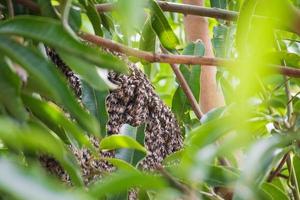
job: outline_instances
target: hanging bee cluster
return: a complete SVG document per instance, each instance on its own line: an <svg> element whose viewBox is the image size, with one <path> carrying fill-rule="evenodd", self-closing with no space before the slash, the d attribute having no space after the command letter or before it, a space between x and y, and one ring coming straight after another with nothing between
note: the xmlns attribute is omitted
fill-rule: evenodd
<svg viewBox="0 0 300 200"><path fill-rule="evenodd" d="M111 91L107 98L106 103L109 119L107 126L108 132L110 134L118 134L122 125L127 124L134 126L146 125L145 134L145 146L148 151L148 155L138 164L142 169L149 170L155 169L162 161L166 156L182 148L182 138L178 124L171 110L166 106L155 92L153 87L143 72L136 67L133 63L127 62L127 63L132 74L128 75L118 74L114 72L110 72L108 78L110 81L119 86L118 89Z"/></svg>
<svg viewBox="0 0 300 200"><path fill-rule="evenodd" d="M58 68L64 75L67 79L69 83L69 85L74 92L77 97L80 98L82 93L81 86L80 78L63 62L57 53L53 50L47 47L45 47L46 53L51 60Z"/></svg>
<svg viewBox="0 0 300 200"><path fill-rule="evenodd" d="M171 110L166 106L155 92L153 87L143 72L121 55L116 55L126 61L131 72L129 76L113 72L109 72L108 77L110 81L119 87L109 93L106 100L106 105L109 118L107 125L107 131L108 135L120 133L120 129L125 123L135 127L144 124L146 125L145 132L145 146L148 151L148 155L139 163L139 168L146 170L155 170L161 163L166 156L182 148L183 141L178 124ZM88 184L92 181L101 177L105 173L113 171L114 167L108 163L94 158L87 149L78 149L71 146L70 148L76 157L82 169L82 173L86 184ZM53 50L48 49L48 54L51 60L58 66L68 79L71 86L77 95L81 96L80 80L63 62ZM40 160L43 166L47 168L52 173L60 177L63 181L68 182L70 181L68 174L60 167L56 161L51 158L43 155ZM114 151L103 152L99 150L99 157L114 157ZM96 148L100 147L96 139L90 138Z"/></svg>

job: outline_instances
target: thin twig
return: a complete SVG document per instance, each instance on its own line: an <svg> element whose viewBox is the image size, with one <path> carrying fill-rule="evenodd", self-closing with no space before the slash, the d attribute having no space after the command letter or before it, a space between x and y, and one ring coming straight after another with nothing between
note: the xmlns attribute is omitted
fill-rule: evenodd
<svg viewBox="0 0 300 200"><path fill-rule="evenodd" d="M215 58L203 56L176 55L152 53L131 48L104 38L90 34L86 33L79 33L80 37L85 40L102 47L131 56L150 62L155 63L153 62L162 63L177 64L196 65L217 66L228 67L235 66L237 62L236 60L219 58ZM279 73L287 76L300 78L300 70L295 68L288 67L284 67L276 65L271 64L267 66L275 73Z"/></svg>
<svg viewBox="0 0 300 200"><path fill-rule="evenodd" d="M282 77L284 78L284 82L285 92L287 96L288 100L287 101L287 124L288 126L286 127L290 128L291 124L291 120L293 111L293 107L292 100L291 102L292 96L290 90L290 82L286 76ZM276 34L275 33L276 45L277 49L280 53L281 49L281 47L279 43L279 41L276 36ZM285 59L284 61L283 59L281 64L285 67L287 66Z"/></svg>
<svg viewBox="0 0 300 200"><path fill-rule="evenodd" d="M289 176L279 173L277 176L287 180L289 177Z"/></svg>
<svg viewBox="0 0 300 200"><path fill-rule="evenodd" d="M300 93L300 91L298 92L293 96L292 97L287 103L288 104L290 104Z"/></svg>
<svg viewBox="0 0 300 200"><path fill-rule="evenodd" d="M300 200L300 195L298 185L297 178L296 176L294 167L292 163L290 155L289 155L286 162L287 164L290 176L291 189L295 200Z"/></svg>
<svg viewBox="0 0 300 200"><path fill-rule="evenodd" d="M282 168L284 165L288 157L289 153L290 152L286 153L275 170L270 174L267 180L267 182L272 182L272 181L275 177L279 175L282 169Z"/></svg>
<svg viewBox="0 0 300 200"><path fill-rule="evenodd" d="M199 120L202 118L203 114L197 101L192 92L192 91L189 86L183 75L180 70L178 65L174 64L170 64L170 65L176 76L182 89L187 97L187 98L189 101L194 112ZM161 48L163 52L163 53L168 54L167 50L162 47Z"/></svg>

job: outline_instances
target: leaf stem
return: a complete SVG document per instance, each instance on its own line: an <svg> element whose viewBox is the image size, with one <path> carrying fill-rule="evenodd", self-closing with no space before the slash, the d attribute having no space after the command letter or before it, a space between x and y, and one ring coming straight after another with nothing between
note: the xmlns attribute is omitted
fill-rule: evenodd
<svg viewBox="0 0 300 200"><path fill-rule="evenodd" d="M292 163L292 161L290 155L288 155L286 162L287 164L290 176L291 189L295 200L300 200L300 196L298 184L296 176L294 167Z"/></svg>

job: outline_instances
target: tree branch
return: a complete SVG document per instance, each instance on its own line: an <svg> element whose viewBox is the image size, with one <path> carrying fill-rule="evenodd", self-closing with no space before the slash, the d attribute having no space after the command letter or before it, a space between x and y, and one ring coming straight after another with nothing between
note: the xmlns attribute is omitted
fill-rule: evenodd
<svg viewBox="0 0 300 200"><path fill-rule="evenodd" d="M188 99L194 112L199 120L202 118L203 114L198 103L193 94L188 84L180 70L178 65L174 64L170 64L170 65L176 76L179 82L180 86L184 92ZM162 51L167 54L168 52L162 46Z"/></svg>
<svg viewBox="0 0 300 200"><path fill-rule="evenodd" d="M119 52L128 55L126 56L131 56L150 62L155 63L153 62L162 63L177 64L196 65L219 66L226 67L230 67L235 66L237 61L229 59L217 58L195 56L181 55L176 55L162 54L152 53L131 48L104 38L90 34L86 33L81 33L78 35L83 39L99 46L107 48L113 51ZM277 65L270 64L268 67L273 70L274 73L280 73L280 74L292 77L300 78L300 70L295 68L288 67L284 67Z"/></svg>
<svg viewBox="0 0 300 200"><path fill-rule="evenodd" d="M232 21L236 21L238 17L239 13L238 12L230 11L223 9L211 8L207 8L200 6L182 4L166 2L164 1L158 1L158 3L164 11L174 12L191 15L195 15L214 18L227 20ZM300 35L300 13L297 9L293 7L293 23L286 27L284 22L284 26L280 28L284 27L290 31L291 31ZM35 12L40 12L40 9L38 5L34 1L30 0L15 0L18 2L17 3L21 4L31 10ZM100 12L108 12L113 10L116 8L116 4L110 4L107 3L103 4L99 4L95 5L99 13ZM261 16L255 16L263 19L267 17ZM281 19L273 19L277 21Z"/></svg>
<svg viewBox="0 0 300 200"><path fill-rule="evenodd" d="M289 151L288 153L286 153L275 170L271 173L270 174L267 180L267 182L272 182L272 181L275 177L279 175L282 169L282 168L284 165L289 155Z"/></svg>
<svg viewBox="0 0 300 200"><path fill-rule="evenodd" d="M237 20L238 16L238 12L230 11L222 9L214 8L208 8L200 6L184 4L173 3L164 1L159 1L157 2L163 11L174 12L185 14L209 17L214 18L226 20L233 21ZM98 12L108 12L112 11L116 9L116 4L109 3L105 3L103 4L98 4L97 3L96 8Z"/></svg>

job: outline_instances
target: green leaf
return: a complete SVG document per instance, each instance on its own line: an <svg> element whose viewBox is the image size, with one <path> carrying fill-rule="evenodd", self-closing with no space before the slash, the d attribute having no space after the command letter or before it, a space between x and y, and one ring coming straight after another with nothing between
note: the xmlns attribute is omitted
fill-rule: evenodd
<svg viewBox="0 0 300 200"><path fill-rule="evenodd" d="M222 117L208 122L198 126L190 131L189 138L187 138L186 142L191 142L191 144L196 146L198 149L214 142L220 137L229 132L234 126L232 123L231 119L228 117Z"/></svg>
<svg viewBox="0 0 300 200"><path fill-rule="evenodd" d="M235 27L234 25L230 26L227 26L220 24L213 28L213 37L212 42L214 49L215 55L218 57L226 58L230 58L231 52L232 52L234 43L231 41L234 41L235 37L234 32L235 34Z"/></svg>
<svg viewBox="0 0 300 200"><path fill-rule="evenodd" d="M82 129L74 122L73 122L65 116L65 113L58 107L54 104L49 102L44 102L36 98L27 95L23 95L22 98L27 107L29 108L32 113L47 125L51 129L57 133L61 133L56 131L59 127L63 127L66 132L67 135L62 135L58 134L62 139L66 139L67 136L72 137L80 144L80 147L84 146L89 148L91 150L95 149L94 148ZM63 133L60 134L64 134L64 131Z"/></svg>
<svg viewBox="0 0 300 200"><path fill-rule="evenodd" d="M13 35L18 35L30 38L39 41L43 42L48 45L58 50L64 51L70 55L84 60L103 68L111 69L123 73L129 72L127 66L116 57L102 52L99 49L85 45L81 43L66 32L60 22L54 19L42 17L21 16L23 17L15 17L14 19L5 21L0 24L0 34Z"/></svg>
<svg viewBox="0 0 300 200"><path fill-rule="evenodd" d="M274 185L270 183L263 183L263 185L261 187L262 190L267 193L272 197L272 200L288 200L290 199L281 189Z"/></svg>
<svg viewBox="0 0 300 200"><path fill-rule="evenodd" d="M300 189L300 160L299 155L295 155L293 158L293 163L294 167L297 180L298 184L299 191Z"/></svg>
<svg viewBox="0 0 300 200"><path fill-rule="evenodd" d="M110 82L107 78L107 74L104 70L99 68L92 64L84 62L85 61L81 59L68 54L62 51L58 51L58 52L62 59L68 66L69 67L85 81L90 85L97 90L102 91L109 89L116 89L116 86Z"/></svg>
<svg viewBox="0 0 300 200"><path fill-rule="evenodd" d="M84 192L80 192L75 190L70 191L66 190L62 184L50 178L37 166L32 167L29 169L21 166L20 162L15 162L7 158L1 157L0 162L0 185L1 191L4 191L14 197L18 199L29 200L54 200L52 199L61 200L77 200L84 199L91 200Z"/></svg>
<svg viewBox="0 0 300 200"><path fill-rule="evenodd" d="M101 28L101 20L100 16L95 7L96 2L95 4L94 0L80 0L79 2L83 5L86 11L86 13L89 19L92 24L95 34L99 36L103 36L103 32Z"/></svg>
<svg viewBox="0 0 300 200"><path fill-rule="evenodd" d="M0 36L0 51L7 56L25 68L31 77L35 82L34 87L42 90L47 93L47 97L54 99L58 103L65 106L66 109L77 119L79 123L91 133L98 135L99 131L99 126L96 120L85 111L83 109L79 104L69 89L65 80L63 80L55 66L44 58L41 54L33 49L27 48L8 38L4 36Z"/></svg>
<svg viewBox="0 0 300 200"><path fill-rule="evenodd" d="M37 4L38 4L40 9L41 15L49 17L56 18L57 16L51 4L51 1L43 0L37 0Z"/></svg>
<svg viewBox="0 0 300 200"><path fill-rule="evenodd" d="M177 119L186 123L190 120L189 111L190 109L191 111L191 106L184 92L181 87L178 87L174 95L172 105L172 110L175 114ZM200 75L201 69L199 65L188 66L184 65L180 65L180 69L182 73L187 81L193 93L193 94L197 101L199 100L200 90ZM189 43L184 49L182 54L185 55L192 55L203 56L205 50L204 45L200 42L197 42L193 43Z"/></svg>
<svg viewBox="0 0 300 200"><path fill-rule="evenodd" d="M145 51L151 52L155 52L156 42L156 35L152 27L151 22L151 18L149 17L146 21L142 30L141 37L139 44L139 49ZM146 61L144 61L142 60L144 71L150 81L151 79L151 71L153 71L151 64Z"/></svg>
<svg viewBox="0 0 300 200"><path fill-rule="evenodd" d="M110 149L126 148L135 149L145 153L147 153L147 150L135 140L128 136L122 135L111 135L113 136L109 136L102 139L100 144L100 148L103 149L112 150Z"/></svg>
<svg viewBox="0 0 300 200"><path fill-rule="evenodd" d="M226 9L227 5L227 0L210 0L211 6L211 7L216 8Z"/></svg>
<svg viewBox="0 0 300 200"><path fill-rule="evenodd" d="M19 77L11 70L7 63L5 63L3 56L0 60L0 101L5 107L8 112L16 119L22 122L24 122L27 118L28 120L28 114L26 110L20 97L21 81Z"/></svg>
<svg viewBox="0 0 300 200"><path fill-rule="evenodd" d="M98 91L89 86L88 84L83 81L82 84L82 102L89 112L94 115L100 124L101 132L101 136L104 137L106 136L106 124L108 119L108 115L106 109L106 103L105 101L107 96L109 92L106 90L102 91Z"/></svg>
<svg viewBox="0 0 300 200"><path fill-rule="evenodd" d="M177 163L181 161L182 157L184 154L185 150L183 149L178 151L177 151L167 156L166 157L163 161L163 164L167 166L170 165L174 165L172 164Z"/></svg>
<svg viewBox="0 0 300 200"><path fill-rule="evenodd" d="M149 3L150 3L151 15L151 23L154 30L158 36L162 45L167 49L170 50L175 50L178 45L179 45L179 41L176 35L173 31L167 19L164 15L163 12L157 2L153 0L150 0Z"/></svg>
<svg viewBox="0 0 300 200"><path fill-rule="evenodd" d="M146 51L153 52L155 51L156 35L152 27L151 22L151 18L148 18L145 23L141 34L141 37L139 45L139 49L142 50Z"/></svg>
<svg viewBox="0 0 300 200"><path fill-rule="evenodd" d="M283 154L290 150L288 149L283 149L295 138L286 136L282 137L277 136L273 136L266 139L262 139L255 143L250 149L247 154L247 159L245 160L244 167L242 171L241 176L236 185L235 194L235 199L249 199L250 197L254 197L260 195L259 190L261 185L265 178L269 173L272 167L273 160L280 160L277 158L282 158ZM245 195L241 190L241 188L244 188L247 187L249 192ZM263 191L262 195L263 194L268 194Z"/></svg>
<svg viewBox="0 0 300 200"><path fill-rule="evenodd" d="M156 190L164 188L166 185L165 181L158 176L157 176L141 173L134 171L128 172L130 171L120 171L104 178L100 181L92 185L91 186L89 191L90 195L98 198L103 197L107 194L117 194L121 192L124 192L131 188L138 187L143 190L144 189L149 189ZM117 185L118 187L115 186Z"/></svg>
<svg viewBox="0 0 300 200"><path fill-rule="evenodd" d="M116 152L116 153L115 157L123 160L129 163L132 163L132 161L134 153L134 149L118 149ZM125 136L127 136L133 139L134 141L136 138L137 132L137 128L129 125L128 124L124 124L121 128L120 131L120 135Z"/></svg>
<svg viewBox="0 0 300 200"><path fill-rule="evenodd" d="M19 150L25 150L35 152L43 152L49 154L55 158L69 174L74 184L78 186L82 186L83 184L80 172L79 167L73 154L70 153L65 147L61 140L54 136L45 129L39 128L41 127L25 126L26 125L21 126L13 122L12 120L2 117L0 120L0 137L3 142L9 147Z"/></svg>
<svg viewBox="0 0 300 200"><path fill-rule="evenodd" d="M209 173L205 179L205 183L206 182L210 185L215 187L220 186L226 186L234 183L239 178L239 174L237 171L227 167L221 166L215 166L211 165L206 167L209 169Z"/></svg>
<svg viewBox="0 0 300 200"><path fill-rule="evenodd" d="M113 158L103 158L103 160L105 160L112 164L118 168L118 170L125 171L136 171L138 172L136 168L135 167L131 165L127 162L121 159Z"/></svg>
<svg viewBox="0 0 300 200"><path fill-rule="evenodd" d="M136 137L136 141L139 142L140 145L145 146L144 144L145 136L145 125L141 125L143 126L139 126L137 129ZM131 164L134 166L136 166L145 156L145 154L137 150L134 150L134 152Z"/></svg>
<svg viewBox="0 0 300 200"><path fill-rule="evenodd" d="M208 123L210 121L214 120L223 116L226 111L226 107L221 107L213 109L208 112L202 117L200 121L201 121L202 124Z"/></svg>

